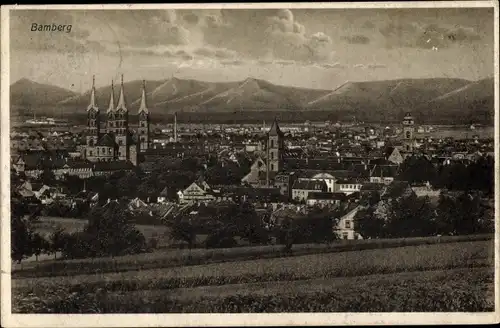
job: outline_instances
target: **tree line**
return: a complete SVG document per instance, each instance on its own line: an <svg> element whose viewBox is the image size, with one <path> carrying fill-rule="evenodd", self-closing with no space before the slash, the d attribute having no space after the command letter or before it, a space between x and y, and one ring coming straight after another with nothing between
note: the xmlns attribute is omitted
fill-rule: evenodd
<svg viewBox="0 0 500 328"><path fill-rule="evenodd" d="M494 207L490 200L484 198L482 193L460 192L442 192L436 204L432 204L430 197L417 197L414 193L404 196L388 199L380 199L379 195L372 194L365 200L363 209L358 212L355 218L355 229L365 238L389 238L418 237L442 235L464 235L494 232Z"/></svg>
<svg viewBox="0 0 500 328"><path fill-rule="evenodd" d="M478 190L482 191L490 196L494 194L494 158L491 156L481 156L478 160L467 165L454 161L450 164L446 165L441 164L435 165L424 156L414 156L408 158L401 164L397 178L399 180L407 181L412 184L429 182L435 188L461 191Z"/></svg>

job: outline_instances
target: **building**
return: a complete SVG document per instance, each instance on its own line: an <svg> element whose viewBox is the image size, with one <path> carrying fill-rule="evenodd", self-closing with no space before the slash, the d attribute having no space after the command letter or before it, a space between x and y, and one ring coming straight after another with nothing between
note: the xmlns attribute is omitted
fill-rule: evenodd
<svg viewBox="0 0 500 328"><path fill-rule="evenodd" d="M325 182L321 180L298 180L293 184L292 191L292 196L293 200L301 202L303 201L307 201L310 192L327 192L327 186Z"/></svg>
<svg viewBox="0 0 500 328"><path fill-rule="evenodd" d="M180 203L197 202L208 202L212 201L216 199L214 192L210 187L205 181L196 181L183 190L178 192L179 201Z"/></svg>
<svg viewBox="0 0 500 328"><path fill-rule="evenodd" d="M266 159L267 167L266 171L267 175L266 180L268 187L270 183L270 177L271 173L275 175L283 168L284 137L283 133L280 129L277 120L275 119L269 131L267 136Z"/></svg>
<svg viewBox="0 0 500 328"><path fill-rule="evenodd" d="M307 202L306 202L308 206L313 206L317 205L321 207L329 205L339 205L343 201L347 201L347 195L343 193L321 192L310 192L308 195Z"/></svg>
<svg viewBox="0 0 500 328"><path fill-rule="evenodd" d="M338 238L343 239L351 240L358 239L363 239L361 235L355 231L355 217L357 213L361 208L360 206L356 206L352 209L351 209L344 215L340 218L338 224L333 228L333 232L337 235Z"/></svg>
<svg viewBox="0 0 500 328"><path fill-rule="evenodd" d="M343 193L347 195L350 195L357 192L360 192L363 185L361 182L355 179L346 179L344 180L339 180L337 183L338 188L337 191Z"/></svg>
<svg viewBox="0 0 500 328"><path fill-rule="evenodd" d="M403 140L402 138L403 145L403 149L406 154L411 154L413 151L413 149L415 134L414 120L411 114L412 113L407 113L404 118L402 123L403 127Z"/></svg>
<svg viewBox="0 0 500 328"><path fill-rule="evenodd" d="M84 155L86 159L92 162L130 161L133 165L137 165L138 159L138 153L142 153L148 150L150 145L150 119L146 101L145 81L143 81L143 85L140 105L138 111L139 126L137 130L138 137L129 127L129 112L126 102L122 76L118 102L115 107L114 96L114 86L112 82L109 104L106 114L106 126L105 131L101 131L100 111L96 103L95 88L95 78L94 76L90 97L90 102L87 108L87 129L86 133Z"/></svg>

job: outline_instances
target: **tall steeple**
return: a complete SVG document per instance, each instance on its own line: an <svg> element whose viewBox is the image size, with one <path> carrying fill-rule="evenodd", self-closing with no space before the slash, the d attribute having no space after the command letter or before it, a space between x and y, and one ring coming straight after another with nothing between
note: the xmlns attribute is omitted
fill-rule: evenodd
<svg viewBox="0 0 500 328"><path fill-rule="evenodd" d="M145 80L143 80L143 83L142 92L140 106L138 111L139 113L143 112L148 113L148 110L146 102L146 93L145 88L146 90L145 84Z"/></svg>
<svg viewBox="0 0 500 328"><path fill-rule="evenodd" d="M122 73L121 80L121 85L119 99L116 109L116 110L120 110L121 109L126 112L127 110L125 102L124 92L123 81L123 75Z"/></svg>
<svg viewBox="0 0 500 328"><path fill-rule="evenodd" d="M143 84L142 91L140 106L138 112L139 124L138 131L139 145L139 152L143 152L149 149L149 138L150 130L149 113L146 102L146 93L145 80L143 80Z"/></svg>
<svg viewBox="0 0 500 328"><path fill-rule="evenodd" d="M98 108L96 104L95 93L95 75L93 75L92 90L91 88L90 100L89 104L87 108L87 112L88 111L92 109L96 111L98 111Z"/></svg>
<svg viewBox="0 0 500 328"><path fill-rule="evenodd" d="M279 127L278 122L276 116L275 118L270 129L268 133L269 136L278 136L282 137L283 135L283 133Z"/></svg>
<svg viewBox="0 0 500 328"><path fill-rule="evenodd" d="M109 106L107 110L108 113L114 111L115 107L114 96L114 83L112 79L111 90L110 97Z"/></svg>

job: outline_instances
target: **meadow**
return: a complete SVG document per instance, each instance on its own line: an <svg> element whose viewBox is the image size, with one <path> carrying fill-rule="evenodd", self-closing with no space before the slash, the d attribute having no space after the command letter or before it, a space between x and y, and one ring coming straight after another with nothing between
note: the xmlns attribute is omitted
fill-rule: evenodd
<svg viewBox="0 0 500 328"><path fill-rule="evenodd" d="M491 240L468 241L400 247L344 251L274 258L171 267L167 268L92 274L76 274L69 276L26 278L14 278L12 282L13 292L13 311L45 313L52 312L76 313L145 312L251 312L314 311L488 311L492 309L493 267L493 244Z"/></svg>
<svg viewBox="0 0 500 328"><path fill-rule="evenodd" d="M222 249L210 249L198 248L190 250L165 248L155 250L149 253L122 256L114 258L110 257L70 260L48 260L37 262L26 262L19 265L14 264L12 270L13 277L19 277L70 276L80 274L95 274L167 268L172 267L207 264L213 263L243 261L259 259L269 259L287 256L294 256L375 249L392 248L408 246L442 244L450 243L492 240L492 235L452 236L388 239L356 240L358 241L340 240L327 244L297 244L292 247L292 253L284 253L282 245L251 246Z"/></svg>

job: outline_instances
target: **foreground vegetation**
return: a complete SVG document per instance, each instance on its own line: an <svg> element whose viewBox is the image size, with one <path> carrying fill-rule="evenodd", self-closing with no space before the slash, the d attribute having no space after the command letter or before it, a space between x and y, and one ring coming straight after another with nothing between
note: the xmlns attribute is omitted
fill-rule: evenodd
<svg viewBox="0 0 500 328"><path fill-rule="evenodd" d="M198 265L214 263L262 259L268 259L313 254L332 253L413 246L458 243L460 248L469 243L482 241L488 247L493 248L493 235L487 234L483 235L453 236L388 239L376 239L351 241L341 240L326 244L302 244L294 245L291 253L284 253L282 245L275 245L248 247L240 247L223 249L161 250L152 253L129 255L114 258L108 257L89 259L48 261L42 263L25 263L22 268L13 270L12 274L14 278L68 276L87 274L121 272L168 268L191 265ZM397 251L394 248L391 252Z"/></svg>
<svg viewBox="0 0 500 328"><path fill-rule="evenodd" d="M102 289L89 289L85 292L75 292L67 285L55 284L53 289L48 289L42 294L35 292L27 293L18 289L13 290L13 312L18 313L124 313L233 312L376 312L463 311L492 311L494 307L490 295L493 289L493 279L494 273L492 268L403 273L403 274L333 279L317 281L302 280L295 283L287 282L278 283L280 288L276 291L277 282L254 285L222 285L226 293L217 292L207 296L207 287L199 291L185 290L189 297L178 297L183 289L109 292Z"/></svg>
<svg viewBox="0 0 500 328"><path fill-rule="evenodd" d="M490 308L485 289L493 280L493 249L491 241L467 242L403 247L243 261L231 263L218 263L162 269L102 274L77 275L66 277L49 277L13 280L14 308L21 312L145 312L166 311L203 312L220 311L224 312L323 311L484 311ZM212 299L206 289L219 286L227 292ZM200 297L176 297L179 293L185 295L200 295ZM293 283L302 284L302 287L292 288ZM257 295L247 290L260 290ZM440 270L433 275L429 270ZM282 288L276 288L277 284L282 284ZM316 294L309 295L308 290Z"/></svg>

